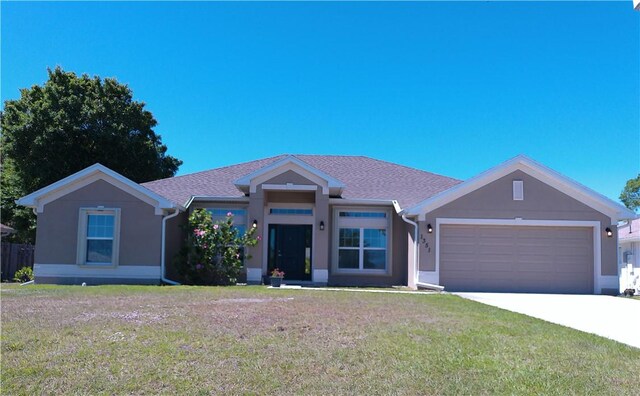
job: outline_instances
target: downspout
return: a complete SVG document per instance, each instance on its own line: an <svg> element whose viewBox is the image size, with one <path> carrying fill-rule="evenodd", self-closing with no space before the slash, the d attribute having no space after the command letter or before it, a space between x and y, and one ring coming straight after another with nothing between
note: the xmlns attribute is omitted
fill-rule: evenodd
<svg viewBox="0 0 640 396"><path fill-rule="evenodd" d="M419 228L417 223L407 218L406 214L402 214L402 219L406 222L414 226L414 238L413 257L414 283L413 287L431 289L435 290L440 291L444 290L444 286L427 283L421 282L419 280L419 264L418 260L419 236ZM413 285L409 285L410 287Z"/></svg>
<svg viewBox="0 0 640 396"><path fill-rule="evenodd" d="M413 266L412 270L414 273L414 283L407 286L414 288L416 287L419 280L418 263L418 246L419 228L417 223L407 218L406 214L402 214L402 218L405 222L414 226L413 257Z"/></svg>
<svg viewBox="0 0 640 396"><path fill-rule="evenodd" d="M168 284L173 285L180 285L180 283L169 279L165 277L165 267L166 269L165 261L166 251L165 253L166 227L166 221L180 214L180 210L176 208L175 212L172 214L164 217L162 221L162 230L161 235L162 233L161 250L161 281Z"/></svg>

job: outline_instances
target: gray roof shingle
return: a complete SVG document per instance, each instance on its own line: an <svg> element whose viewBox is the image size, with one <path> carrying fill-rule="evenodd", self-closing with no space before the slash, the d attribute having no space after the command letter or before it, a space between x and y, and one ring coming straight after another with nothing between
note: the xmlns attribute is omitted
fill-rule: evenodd
<svg viewBox="0 0 640 396"><path fill-rule="evenodd" d="M349 199L396 199L403 209L459 184L459 180L384 161L362 156L312 155L294 155L298 159L343 182L346 186L343 191L342 198ZM234 181L265 166L287 157L287 154L175 177L148 182L141 185L178 204L183 205L193 196L238 197L242 197L243 193L236 188Z"/></svg>

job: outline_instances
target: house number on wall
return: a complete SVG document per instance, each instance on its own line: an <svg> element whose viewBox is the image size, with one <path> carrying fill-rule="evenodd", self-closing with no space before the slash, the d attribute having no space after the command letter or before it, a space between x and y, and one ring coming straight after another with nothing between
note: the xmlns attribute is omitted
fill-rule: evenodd
<svg viewBox="0 0 640 396"><path fill-rule="evenodd" d="M425 238L423 237L425 236L421 236L420 239L420 243L422 243L427 251L428 252L432 251L431 250L429 244Z"/></svg>

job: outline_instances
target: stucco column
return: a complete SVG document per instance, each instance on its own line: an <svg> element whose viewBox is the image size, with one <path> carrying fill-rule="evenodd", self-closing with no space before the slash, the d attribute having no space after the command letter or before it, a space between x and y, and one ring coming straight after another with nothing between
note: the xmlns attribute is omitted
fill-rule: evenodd
<svg viewBox="0 0 640 396"><path fill-rule="evenodd" d="M330 231L329 200L329 196L322 193L322 189L320 187L315 194L315 215L314 234L315 235L313 247L313 267L312 280L317 283L328 283L329 254L329 235ZM320 223L324 222L324 230L320 230Z"/></svg>
<svg viewBox="0 0 640 396"><path fill-rule="evenodd" d="M255 247L247 248L248 253L252 257L245 261L247 276L247 283L254 284L260 284L262 280L263 270L263 246L267 241L267 236L264 230L264 193L260 185L258 186L256 192L250 195L248 211L248 226L251 226L254 220L257 220L258 224L258 229L255 236L260 236L261 239Z"/></svg>

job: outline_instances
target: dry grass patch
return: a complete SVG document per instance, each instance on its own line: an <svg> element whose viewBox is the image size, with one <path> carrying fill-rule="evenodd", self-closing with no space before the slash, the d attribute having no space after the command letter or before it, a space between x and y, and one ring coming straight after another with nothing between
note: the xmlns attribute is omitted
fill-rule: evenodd
<svg viewBox="0 0 640 396"><path fill-rule="evenodd" d="M70 393L93 394L278 394L441 394L549 393L554 394L616 393L629 394L637 391L640 368L640 351L609 340L448 295L424 295L277 290L254 287L151 287L121 286L83 287L37 286L22 287L2 286L2 394L51 394Z"/></svg>

